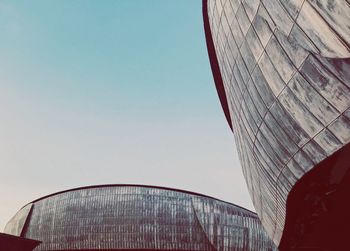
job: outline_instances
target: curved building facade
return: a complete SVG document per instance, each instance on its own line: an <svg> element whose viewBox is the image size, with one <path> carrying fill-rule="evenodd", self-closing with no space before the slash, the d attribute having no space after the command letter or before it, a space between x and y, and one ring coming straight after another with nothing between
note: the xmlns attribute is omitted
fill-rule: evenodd
<svg viewBox="0 0 350 251"><path fill-rule="evenodd" d="M5 232L15 235L39 240L43 242L35 251L70 250L240 250L271 251L277 249L262 227L256 214L238 206L199 194L166 188L131 185L105 185L101 186L86 187L69 190L47 196L32 202L23 207L8 223L5 228Z"/></svg>
<svg viewBox="0 0 350 251"><path fill-rule="evenodd" d="M301 229L307 228L312 232L314 227L310 226L309 222L322 220L323 213L315 213L321 206L311 209L301 217L288 220L285 211L302 210L297 204L311 207L316 201L305 197L319 197L326 201L330 196L326 193L337 190L336 186L346 177L350 161L345 157L337 161L338 169L334 168L334 164L325 160L336 153L344 156L345 151L349 153L347 145L350 140L350 8L348 1L333 0L329 1L299 0L288 1L278 0L203 0L204 25L210 61L218 94L228 122L233 131L245 178L255 207L264 226L276 244L280 243L286 227L285 222L300 222L291 226L289 239L302 239L304 234ZM292 196L291 203L287 199L293 189L300 185L307 190L302 182L304 175L315 177L307 179L309 183L318 178L318 186L309 185L310 192L301 193L301 197ZM330 177L330 172L338 176L338 181L333 181ZM315 169L328 169L327 174L322 174ZM332 210L335 216L337 210L328 208L324 211ZM350 192L349 187L344 187L342 191ZM313 214L322 217L316 219Z"/></svg>
<svg viewBox="0 0 350 251"><path fill-rule="evenodd" d="M350 166L349 154L350 126L350 6L348 1L336 0L326 1L308 0L203 0L203 16L209 57L218 94L229 125L233 131L244 174L252 200L263 225L276 244L292 246L314 245L307 242L312 238L322 246L326 240L335 242L348 232L343 226L349 223L349 216L338 217L341 208L349 208L338 194L350 194L348 179ZM329 229L338 229L334 235Z"/></svg>

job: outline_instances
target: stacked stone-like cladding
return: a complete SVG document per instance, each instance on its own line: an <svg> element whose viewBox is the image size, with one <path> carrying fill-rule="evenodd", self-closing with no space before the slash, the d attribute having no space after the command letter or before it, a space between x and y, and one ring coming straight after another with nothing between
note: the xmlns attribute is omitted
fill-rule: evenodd
<svg viewBox="0 0 350 251"><path fill-rule="evenodd" d="M280 241L284 227L287 197L293 186L306 172L350 141L350 52L349 48L350 36L350 8L347 1L279 0L208 0L207 4L210 27L224 85L237 147L245 178L255 207L264 226L277 245Z"/></svg>

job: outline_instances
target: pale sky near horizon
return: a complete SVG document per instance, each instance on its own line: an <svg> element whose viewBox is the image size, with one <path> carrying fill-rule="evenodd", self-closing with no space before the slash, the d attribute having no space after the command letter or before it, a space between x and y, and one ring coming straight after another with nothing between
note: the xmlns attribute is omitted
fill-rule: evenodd
<svg viewBox="0 0 350 251"><path fill-rule="evenodd" d="M59 191L81 186L116 183L130 183L171 187L206 194L254 210L245 183L235 148L233 136L225 120L215 89L206 49L201 9L202 0L144 0L92 1L88 0L34 1L0 0L0 90L0 231L2 231L7 221L25 204L39 197Z"/></svg>

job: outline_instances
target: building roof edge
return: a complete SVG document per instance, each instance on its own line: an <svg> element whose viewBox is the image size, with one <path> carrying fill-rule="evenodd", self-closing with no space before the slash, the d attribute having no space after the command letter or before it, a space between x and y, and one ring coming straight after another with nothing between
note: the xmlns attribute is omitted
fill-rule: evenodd
<svg viewBox="0 0 350 251"><path fill-rule="evenodd" d="M137 184L104 184L100 185L92 185L73 188L64 190L46 195L32 201L23 206L21 209L28 205L45 199L56 195L74 191L90 189L108 187L136 187L153 188L163 190L175 191L176 192L183 193L191 195L203 197L214 200L229 204L245 210L253 214L257 217L256 213L250 210L236 204L219 199L218 199L214 197L199 193L181 189L167 187L151 185Z"/></svg>

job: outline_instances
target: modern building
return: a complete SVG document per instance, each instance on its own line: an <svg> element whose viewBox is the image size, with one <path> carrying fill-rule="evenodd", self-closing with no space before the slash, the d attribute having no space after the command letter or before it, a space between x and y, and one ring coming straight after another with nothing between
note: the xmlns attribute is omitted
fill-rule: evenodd
<svg viewBox="0 0 350 251"><path fill-rule="evenodd" d="M5 228L5 232L22 237L33 238L43 242L35 251L72 250L205 250L269 251L277 250L274 244L262 227L260 221L255 213L241 207L200 194L179 190L150 186L128 185L105 185L78 188L49 195L34 201L24 206L8 223Z"/></svg>
<svg viewBox="0 0 350 251"><path fill-rule="evenodd" d="M350 194L350 145L350 1L336 0L327 1L299 0L203 0L204 25L210 62L219 98L229 125L233 131L245 178L257 213L268 233L281 250L309 248L313 250L345 250L340 248L347 241L350 207L346 201Z"/></svg>
<svg viewBox="0 0 350 251"><path fill-rule="evenodd" d="M3 251L31 251L40 244L40 241L33 240L15 236L7 234L1 233L0 234L0 250Z"/></svg>

